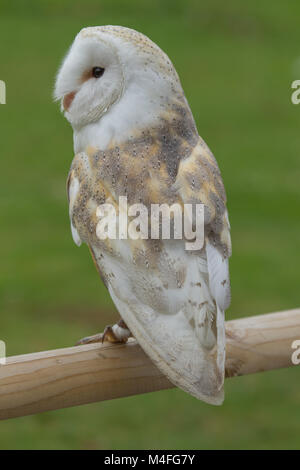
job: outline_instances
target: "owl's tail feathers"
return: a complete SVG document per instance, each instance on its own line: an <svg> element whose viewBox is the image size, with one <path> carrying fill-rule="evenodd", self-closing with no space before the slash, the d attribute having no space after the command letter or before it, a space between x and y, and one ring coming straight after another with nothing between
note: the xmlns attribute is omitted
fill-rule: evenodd
<svg viewBox="0 0 300 470"><path fill-rule="evenodd" d="M199 380L193 384L200 393L189 392L195 396L211 404L220 405L224 399L224 394L223 390L225 371L225 327L224 312L217 306L216 311L212 312L205 301L195 316L195 328L197 336L201 346L203 355L201 361L201 372L199 375Z"/></svg>
<svg viewBox="0 0 300 470"><path fill-rule="evenodd" d="M195 390L187 390L190 394L199 399L209 404L215 405L219 406L223 404L224 398L224 391L223 384L222 373L216 369L215 370L211 369L211 365L209 361L207 363L207 370L203 372L198 381L193 384Z"/></svg>

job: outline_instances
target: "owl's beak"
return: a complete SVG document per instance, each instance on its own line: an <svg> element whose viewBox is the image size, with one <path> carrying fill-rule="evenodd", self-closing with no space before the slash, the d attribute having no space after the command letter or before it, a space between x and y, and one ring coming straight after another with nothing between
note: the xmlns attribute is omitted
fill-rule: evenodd
<svg viewBox="0 0 300 470"><path fill-rule="evenodd" d="M77 92L73 91L65 95L63 99L62 105L64 110L67 111L68 111L75 97L76 93Z"/></svg>

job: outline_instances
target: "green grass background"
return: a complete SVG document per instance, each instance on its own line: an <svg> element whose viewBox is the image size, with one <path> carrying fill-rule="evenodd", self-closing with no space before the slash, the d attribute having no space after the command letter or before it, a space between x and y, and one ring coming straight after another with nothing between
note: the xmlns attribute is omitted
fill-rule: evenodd
<svg viewBox="0 0 300 470"><path fill-rule="evenodd" d="M0 78L7 83L7 105L0 105L0 148L1 152L0 217L1 242L0 247L0 337L7 342L7 355L12 355L73 345L80 337L98 332L118 316L96 272L86 247L77 248L71 238L65 189L65 181L72 158L72 131L52 100L54 77L61 60L77 32L84 26L118 24L134 28L148 35L168 53L177 69L197 123L199 132L212 149L219 163L227 190L229 211L232 228L233 256L231 261L232 303L226 318L235 318L299 306L300 224L299 212L300 148L300 107L291 104L291 81L300 79L299 2L294 1L176 0L40 0L0 1ZM300 448L300 414L299 369L295 368L232 379L226 382L226 399L224 405L216 408L200 402L179 390L165 391L0 422L0 449L19 449L180 449Z"/></svg>

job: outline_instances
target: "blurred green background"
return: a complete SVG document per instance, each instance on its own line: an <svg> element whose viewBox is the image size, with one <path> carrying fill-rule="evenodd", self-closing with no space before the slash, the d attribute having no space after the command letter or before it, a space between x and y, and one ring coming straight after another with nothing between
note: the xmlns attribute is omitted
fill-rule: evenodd
<svg viewBox="0 0 300 470"><path fill-rule="evenodd" d="M42 0L0 1L0 78L7 83L7 104L0 106L1 181L0 188L1 265L0 276L0 337L7 342L8 355L71 346L81 337L97 332L117 318L116 311L98 276L86 247L77 248L71 238L65 189L65 183L72 157L72 130L52 101L52 91L57 68L77 32L84 26L118 24L136 29L146 34L167 52L177 69L197 123L199 132L212 149L219 163L227 190L229 211L232 228L233 256L231 262L232 302L227 319L299 307L300 225L299 209L300 151L300 107L291 104L291 81L300 78L299 1L214 1L163 0ZM300 415L299 368L289 369L227 380L225 405L216 408L200 402L179 390L159 392L0 422L0 449L9 449L193 449L300 448Z"/></svg>

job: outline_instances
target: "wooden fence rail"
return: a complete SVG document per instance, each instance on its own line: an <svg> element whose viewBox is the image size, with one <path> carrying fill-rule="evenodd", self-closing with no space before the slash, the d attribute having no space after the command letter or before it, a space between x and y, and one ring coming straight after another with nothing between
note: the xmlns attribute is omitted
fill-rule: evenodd
<svg viewBox="0 0 300 470"><path fill-rule="evenodd" d="M61 349L17 356L7 358L6 365L0 365L0 419L6 419L115 398L167 389L173 386L152 363L135 341L130 341L126 345L94 344ZM226 322L227 345L226 350L226 376L230 377L292 366L293 342L300 339L300 309L245 318Z"/></svg>

